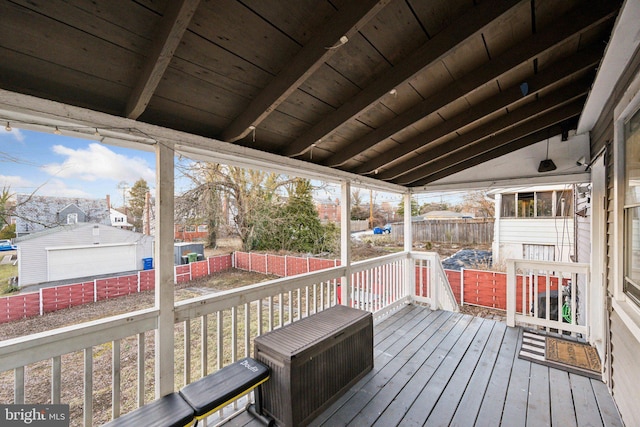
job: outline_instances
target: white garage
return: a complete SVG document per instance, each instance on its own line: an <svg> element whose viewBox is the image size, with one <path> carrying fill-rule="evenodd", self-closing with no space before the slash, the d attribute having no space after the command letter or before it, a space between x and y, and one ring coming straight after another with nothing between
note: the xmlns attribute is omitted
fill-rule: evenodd
<svg viewBox="0 0 640 427"><path fill-rule="evenodd" d="M79 277L84 277L136 270L137 269L136 246L133 242L124 244L116 244L68 247L58 247L46 248L47 253L48 281L64 280Z"/></svg>
<svg viewBox="0 0 640 427"><path fill-rule="evenodd" d="M19 287L56 281L70 281L76 279L91 280L96 276L134 271L143 269L143 259L153 257L153 237L122 229L101 224L84 223L58 227L15 239L18 249Z"/></svg>

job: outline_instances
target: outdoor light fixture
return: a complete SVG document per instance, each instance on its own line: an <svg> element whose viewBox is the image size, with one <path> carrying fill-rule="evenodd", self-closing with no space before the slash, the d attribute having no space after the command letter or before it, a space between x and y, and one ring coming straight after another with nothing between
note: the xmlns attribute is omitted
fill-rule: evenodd
<svg viewBox="0 0 640 427"><path fill-rule="evenodd" d="M54 132L54 134L59 135L63 134L62 133L59 129L58 126L56 126Z"/></svg>
<svg viewBox="0 0 640 427"><path fill-rule="evenodd" d="M9 122L7 122L5 129L7 132L11 132L12 130L12 128Z"/></svg>
<svg viewBox="0 0 640 427"><path fill-rule="evenodd" d="M547 140L547 154L545 160L542 160L539 165L538 170L539 173L548 172L558 169L554 163L551 159L548 158L549 140L548 138Z"/></svg>

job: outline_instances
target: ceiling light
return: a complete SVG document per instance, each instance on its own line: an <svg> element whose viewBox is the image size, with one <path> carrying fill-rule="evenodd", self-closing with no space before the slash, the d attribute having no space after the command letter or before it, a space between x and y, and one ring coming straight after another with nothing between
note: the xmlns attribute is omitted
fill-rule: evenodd
<svg viewBox="0 0 640 427"><path fill-rule="evenodd" d="M542 160L539 165L538 170L539 173L548 172L558 169L554 163L551 159L548 158L549 143L549 139L547 139L547 154L545 160Z"/></svg>
<svg viewBox="0 0 640 427"><path fill-rule="evenodd" d="M54 134L59 135L63 134L62 133L59 129L58 126L56 126L54 132Z"/></svg>
<svg viewBox="0 0 640 427"><path fill-rule="evenodd" d="M12 130L12 128L9 122L7 122L5 129L7 132L11 132Z"/></svg>

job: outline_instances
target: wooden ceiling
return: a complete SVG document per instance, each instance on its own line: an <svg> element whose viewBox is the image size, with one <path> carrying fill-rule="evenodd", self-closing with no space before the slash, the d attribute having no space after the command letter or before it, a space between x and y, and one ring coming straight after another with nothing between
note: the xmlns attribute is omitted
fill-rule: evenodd
<svg viewBox="0 0 640 427"><path fill-rule="evenodd" d="M0 2L0 88L304 160L409 187L426 185L444 177L575 128L610 35L621 2L613 0L357 0L13 0Z"/></svg>

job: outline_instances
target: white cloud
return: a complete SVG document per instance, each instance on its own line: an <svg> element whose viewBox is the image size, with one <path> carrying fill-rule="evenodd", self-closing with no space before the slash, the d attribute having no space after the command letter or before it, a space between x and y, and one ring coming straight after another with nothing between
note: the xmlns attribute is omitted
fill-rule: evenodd
<svg viewBox="0 0 640 427"><path fill-rule="evenodd" d="M114 152L99 143L91 143L87 148L73 149L58 145L53 146L53 152L67 158L61 163L54 163L43 166L43 170L52 175L62 178L76 178L87 181L94 181L100 179L107 179L119 182L123 180L132 183L141 178L148 182L155 182L155 173L142 158L128 157Z"/></svg>
<svg viewBox="0 0 640 427"><path fill-rule="evenodd" d="M7 131L5 128L5 123L0 129L0 136L5 137L10 137L18 141L18 142L22 142L26 139L25 138L24 134L19 130L21 129L14 128L13 127L11 131Z"/></svg>
<svg viewBox="0 0 640 427"><path fill-rule="evenodd" d="M62 180L53 178L49 180L45 183L40 186L37 190L37 195L43 195L57 197L67 197L90 198L94 198L94 195L85 191L81 189L68 187L66 183Z"/></svg>
<svg viewBox="0 0 640 427"><path fill-rule="evenodd" d="M34 186L34 184L28 180L20 176L0 175L0 189L6 187L11 187L12 191L16 191L16 189L23 188L29 188Z"/></svg>

